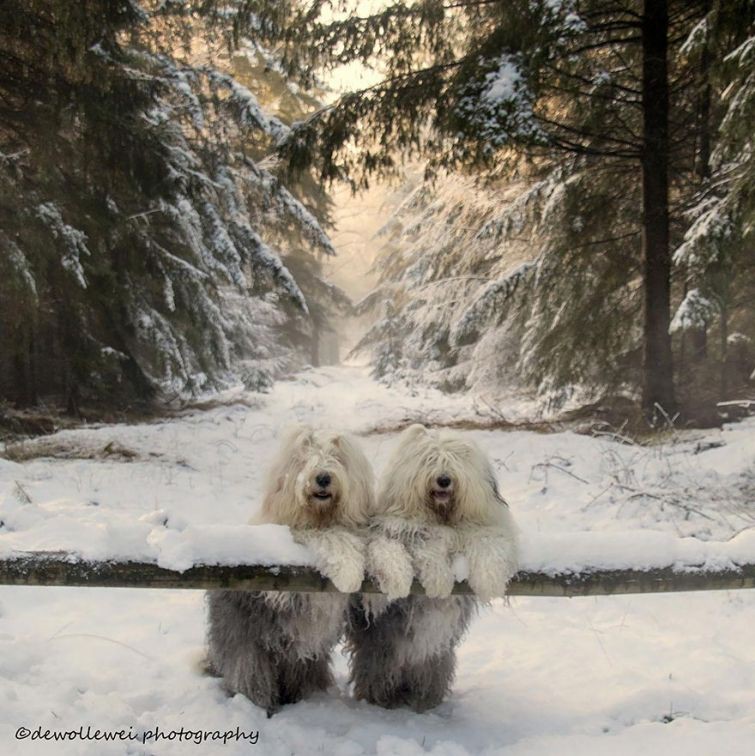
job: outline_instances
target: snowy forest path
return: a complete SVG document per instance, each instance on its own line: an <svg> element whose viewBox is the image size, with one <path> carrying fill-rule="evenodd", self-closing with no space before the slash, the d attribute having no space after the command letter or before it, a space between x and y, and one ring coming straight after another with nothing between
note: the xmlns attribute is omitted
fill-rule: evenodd
<svg viewBox="0 0 755 756"><path fill-rule="evenodd" d="M755 615L755 591L575 599L516 597L481 610L459 650L459 673L450 700L428 714L383 710L352 699L348 690L348 660L342 652L335 654L336 688L285 709L272 720L241 696L227 698L218 681L198 671L205 635L204 603L198 591L0 587L0 740L11 744L18 725L75 728L82 718L100 728L221 729L259 729L265 755L320 753L432 756L668 753L749 755L755 744L755 667L751 639ZM40 440L55 456L30 457L22 463L0 458L0 557L14 550L69 549L96 559L135 557L177 564L192 559L192 534L216 532L218 553L234 549L234 537L257 507L262 479L281 427L295 421L357 431L378 473L395 441L395 433L372 433L377 424L411 419L446 420L469 409L461 399L377 385L363 369L338 367L305 371L263 395L234 392L214 399L211 406L160 422L65 431ZM631 446L612 438L526 431L466 430L491 455L501 486L528 543L524 559L551 568L618 562L646 565L675 559L697 548L702 556L737 542L753 556L752 520L746 519L755 447L755 419L724 430L658 447ZM229 743L206 753L248 754L248 743ZM166 743L160 754L184 754L187 745Z"/></svg>
<svg viewBox="0 0 755 756"><path fill-rule="evenodd" d="M69 550L94 558L171 559L185 566L208 528L238 528L258 511L265 474L283 428L298 422L357 434L378 476L395 442L398 430L412 422L472 426L457 431L476 441L491 457L501 489L524 533L538 544L531 552L530 569L579 568L587 558L597 567L666 566L685 553L704 561L738 534L746 539L755 521L752 504L755 487L755 418L715 431L680 434L666 443L651 445L629 444L611 436L581 435L570 431L550 432L473 427L479 416L474 397L376 383L363 367L336 366L306 370L276 384L268 395L234 390L211 399L205 405L156 422L66 430L9 448L0 465L0 551Z"/></svg>

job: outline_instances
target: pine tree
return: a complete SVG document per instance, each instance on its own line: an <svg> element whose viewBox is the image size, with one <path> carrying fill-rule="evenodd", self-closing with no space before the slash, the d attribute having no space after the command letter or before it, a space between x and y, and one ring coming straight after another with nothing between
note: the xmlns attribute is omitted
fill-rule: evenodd
<svg viewBox="0 0 755 756"><path fill-rule="evenodd" d="M219 20L210 6L128 0L10 0L0 5L0 372L0 396L25 405L42 397L58 399L73 413L84 403L120 404L137 399L167 399L220 388L242 375L254 375L250 385L266 385L272 376L301 359L301 334L312 330L307 297L281 258L297 249L300 257L334 252L318 217L323 207L308 208L260 161L289 130L280 119L265 113L254 93L207 56L192 54L192 47L214 52L238 43L231 19Z"/></svg>
<svg viewBox="0 0 755 756"><path fill-rule="evenodd" d="M537 398L537 408L554 413L570 401L591 401L631 389L641 377L641 333L637 327L642 301L638 296L641 258L634 203L615 190L622 177L612 173L601 176L574 167L483 185L458 174L441 177L432 185L419 181L393 213L382 234L385 241L376 263L380 286L360 306L378 312L377 321L358 346L384 355L389 348L396 350L394 359L375 359L375 372L386 379L423 380L447 391L471 388L486 394ZM610 215L616 237L606 238L604 216ZM383 313L383 303L390 303L391 313Z"/></svg>
<svg viewBox="0 0 755 756"><path fill-rule="evenodd" d="M525 152L536 160L556 164L566 161L580 171L625 173L626 198L636 201L641 235L643 267L640 281L644 292L642 343L643 349L642 404L650 414L659 405L669 412L676 408L669 323L670 319L673 182L689 170L690 145L696 137L693 83L678 49L706 13L706 2L591 0L587 2L520 0L508 3L467 0L457 3L427 0L409 5L398 2L369 17L348 17L327 24L318 20L321 3L291 6L283 35L292 43L287 60L290 71L308 73L318 66L379 57L386 71L385 81L365 91L345 95L338 104L295 128L281 147L293 167L316 162L324 179L349 178L357 187L366 185L370 175L391 175L399 171L398 155L427 157L431 173L441 167L499 168L508 157ZM302 42L312 55L302 60ZM606 238L615 237L606 218ZM638 198L632 184L643 187Z"/></svg>
<svg viewBox="0 0 755 756"><path fill-rule="evenodd" d="M701 116L703 124L697 187L689 201L686 215L690 222L681 243L674 253L674 261L685 270L686 293L672 321L672 331L693 334L702 346L698 351L699 359L708 356L706 332L717 324L718 335L712 351L718 356L719 376L717 384L717 397L728 398L729 389L736 390L752 368L752 348L742 348L752 340L746 333L755 330L755 259L752 254L752 234L755 227L755 165L751 124L755 116L755 2L723 0L706 4L706 13L684 43L683 52L700 67ZM750 352L741 365L729 351L729 344L739 345L735 350Z"/></svg>

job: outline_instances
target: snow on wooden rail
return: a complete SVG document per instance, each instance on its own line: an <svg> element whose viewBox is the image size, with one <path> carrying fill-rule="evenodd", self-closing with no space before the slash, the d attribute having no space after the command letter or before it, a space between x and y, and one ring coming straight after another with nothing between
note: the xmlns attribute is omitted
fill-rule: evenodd
<svg viewBox="0 0 755 756"><path fill-rule="evenodd" d="M33 552L0 561L0 585L104 587L116 588L265 590L269 591L332 592L337 590L330 581L311 568L291 566L276 567L255 565L197 565L183 571L168 569L151 562L84 561L67 552ZM744 564L729 568L697 570L691 569L677 570L673 568L598 570L588 572L551 574L531 571L520 571L509 585L509 595L564 597L755 588L755 564ZM472 593L467 582L455 584L454 594ZM365 580L361 590L366 593L379 592L371 580ZM412 593L423 594L423 588L415 581Z"/></svg>

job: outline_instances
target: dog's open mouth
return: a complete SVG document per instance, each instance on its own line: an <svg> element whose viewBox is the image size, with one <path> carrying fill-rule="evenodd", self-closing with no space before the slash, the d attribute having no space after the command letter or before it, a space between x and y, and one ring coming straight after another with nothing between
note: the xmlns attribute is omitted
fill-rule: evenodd
<svg viewBox="0 0 755 756"><path fill-rule="evenodd" d="M433 489L431 492L431 496L434 502L438 504L447 504L451 501L452 497L452 491L445 489Z"/></svg>
<svg viewBox="0 0 755 756"><path fill-rule="evenodd" d="M332 493L325 491L315 491L310 494L310 498L320 502L326 503L331 501L333 497Z"/></svg>
<svg viewBox="0 0 755 756"><path fill-rule="evenodd" d="M427 505L429 509L438 519L441 523L448 523L454 515L456 504L453 489L445 489L431 488L428 492L427 501Z"/></svg>

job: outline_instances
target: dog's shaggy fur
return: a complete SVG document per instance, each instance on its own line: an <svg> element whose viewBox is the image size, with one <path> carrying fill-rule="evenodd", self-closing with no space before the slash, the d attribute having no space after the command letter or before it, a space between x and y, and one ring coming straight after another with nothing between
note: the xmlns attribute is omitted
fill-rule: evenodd
<svg viewBox="0 0 755 756"><path fill-rule="evenodd" d="M208 663L212 672L223 677L227 690L244 694L271 715L284 704L296 702L309 693L327 688L333 682L329 664L332 650L343 632L349 599L347 594L358 590L363 580L365 563L364 542L357 531L366 524L373 502L373 475L368 461L354 441L340 434L299 426L288 433L270 472L261 515L257 522L289 525L296 540L312 548L317 566L343 593L333 594L223 591L209 591Z"/></svg>
<svg viewBox="0 0 755 756"><path fill-rule="evenodd" d="M352 663L352 677L356 697L388 708L405 705L422 712L439 704L449 691L455 673L455 648L465 631L476 605L474 596L450 596L455 581L451 562L458 553L466 556L469 567L469 582L479 601L505 595L506 585L517 569L517 534L508 506L499 494L491 463L475 444L447 431L431 432L416 424L405 431L381 478L375 516L372 520L367 567L386 596L359 599L353 603L347 637ZM408 596L415 573L425 589L426 596Z"/></svg>

